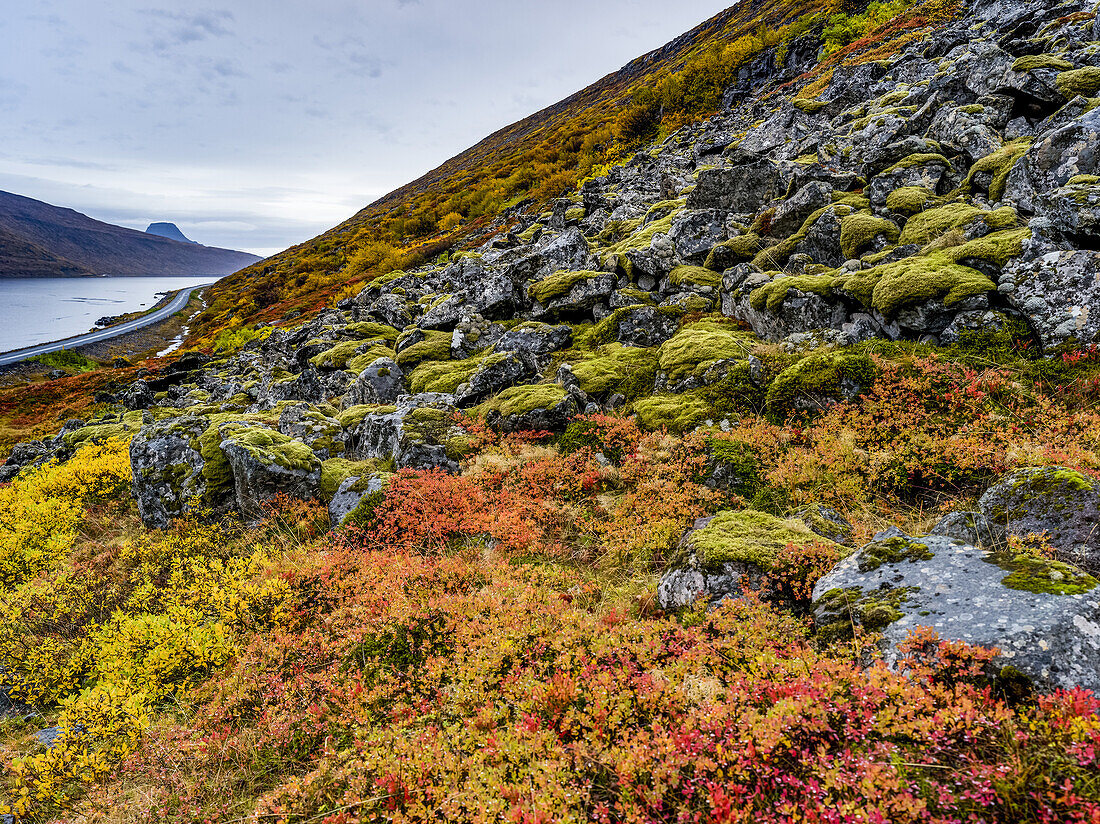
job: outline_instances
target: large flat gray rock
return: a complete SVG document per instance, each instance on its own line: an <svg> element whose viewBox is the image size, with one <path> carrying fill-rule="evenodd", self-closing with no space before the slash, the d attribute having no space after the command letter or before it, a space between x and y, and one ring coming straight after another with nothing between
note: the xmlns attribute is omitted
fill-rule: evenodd
<svg viewBox="0 0 1100 824"><path fill-rule="evenodd" d="M1100 689L1100 591L1095 580L1065 565L1037 566L1024 575L994 563L991 552L939 535L910 539L906 535L890 545L872 544L844 560L818 582L814 590L814 612L819 631L840 632L849 621L880 630L886 662L895 663L898 645L917 627L931 627L942 638L1001 650L996 665L1012 667L1030 678L1038 689L1073 688ZM1068 593L1026 591L1008 586L1010 575L1035 589L1072 590Z"/></svg>

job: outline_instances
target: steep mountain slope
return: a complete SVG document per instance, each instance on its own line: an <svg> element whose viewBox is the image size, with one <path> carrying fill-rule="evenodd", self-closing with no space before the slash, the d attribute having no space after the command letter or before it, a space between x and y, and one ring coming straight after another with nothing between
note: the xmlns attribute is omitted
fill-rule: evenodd
<svg viewBox="0 0 1100 824"><path fill-rule="evenodd" d="M97 221L73 210L54 206L14 194L0 191L0 277L52 277L97 274L130 275L155 275L228 274L259 260L257 256L247 253L186 243Z"/></svg>
<svg viewBox="0 0 1100 824"><path fill-rule="evenodd" d="M810 0L746 0L565 100L501 130L431 172L371 204L329 232L275 256L219 286L213 304L196 328L204 334L250 319L277 320L287 312L315 312L345 284L422 262L457 244L461 249L493 225L513 224L518 214L537 214L541 204L573 188L583 178L627 157L644 142L713 112L733 101L800 78L816 65L821 32L829 15L852 0L831 0L826 5ZM873 46L888 51L902 41L920 36L949 17L954 0L926 0L909 6ZM833 56L819 67L823 72L848 53ZM653 101L653 89L663 90L663 98Z"/></svg>
<svg viewBox="0 0 1100 824"><path fill-rule="evenodd" d="M9 272L21 277L64 277L93 275L92 270L55 255L6 228L0 227L0 272Z"/></svg>

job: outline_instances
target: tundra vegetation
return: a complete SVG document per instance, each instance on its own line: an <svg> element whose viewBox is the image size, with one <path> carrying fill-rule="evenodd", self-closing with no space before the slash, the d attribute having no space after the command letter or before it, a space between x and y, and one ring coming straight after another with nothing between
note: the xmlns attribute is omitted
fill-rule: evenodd
<svg viewBox="0 0 1100 824"><path fill-rule="evenodd" d="M1096 14L1073 0L898 0L740 3L648 59L495 136L318 238L240 273L214 292L183 356L106 369L66 356L72 376L0 392L0 558L0 812L23 822L721 822L1100 822L1100 700L1077 674L1099 654L1087 640L1100 610L1100 359L1097 292ZM1031 649L972 645L931 629L933 582L909 585L947 553L972 554L994 594L1040 610L1073 605L1074 637L1030 628ZM876 589L822 583L844 576L888 579Z"/></svg>

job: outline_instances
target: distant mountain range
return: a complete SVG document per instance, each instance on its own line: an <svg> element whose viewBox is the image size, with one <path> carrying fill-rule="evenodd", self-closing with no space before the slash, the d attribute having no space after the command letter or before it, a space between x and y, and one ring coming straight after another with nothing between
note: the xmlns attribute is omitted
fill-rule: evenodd
<svg viewBox="0 0 1100 824"><path fill-rule="evenodd" d="M0 192L0 277L73 277L106 274L115 275L226 275L258 261L259 257L248 253L206 246L189 241L173 224L152 224L146 233L98 221L78 212L7 192Z"/></svg>

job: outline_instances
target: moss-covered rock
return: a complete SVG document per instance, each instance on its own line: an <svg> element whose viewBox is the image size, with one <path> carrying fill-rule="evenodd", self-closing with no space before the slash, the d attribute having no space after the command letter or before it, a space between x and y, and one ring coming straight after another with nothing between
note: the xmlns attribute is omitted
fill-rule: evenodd
<svg viewBox="0 0 1100 824"><path fill-rule="evenodd" d="M220 447L230 465L238 510L247 517L260 517L263 513L263 503L279 494L310 500L318 496L321 477L322 463L308 446L275 430L236 423L228 423L219 427Z"/></svg>
<svg viewBox="0 0 1100 824"><path fill-rule="evenodd" d="M983 176L989 179L988 194L991 201L1000 201L1004 196L1009 175L1016 164L1028 151L1031 141L1026 138L1006 144L1000 149L975 162L969 171L962 188L963 193L970 193L977 187L977 183Z"/></svg>
<svg viewBox="0 0 1100 824"><path fill-rule="evenodd" d="M626 346L619 343L611 343L599 347L583 360L575 361L570 365L582 390L589 395L602 396L618 393L630 400L652 393L658 367L657 349Z"/></svg>
<svg viewBox="0 0 1100 824"><path fill-rule="evenodd" d="M988 277L976 270L952 262L951 258L940 253L927 256L907 258L856 272L839 274L833 286L854 298L867 307L876 309L889 318L902 308L933 300L942 301L945 306L951 306L967 298L993 291L997 287Z"/></svg>
<svg viewBox="0 0 1100 824"><path fill-rule="evenodd" d="M512 387L475 408L474 413L485 418L490 426L507 432L520 431L535 431L558 432L564 431L570 419L581 411L576 400L561 385L544 383L540 384Z"/></svg>
<svg viewBox="0 0 1100 824"><path fill-rule="evenodd" d="M713 410L699 392L691 392L682 394L657 394L636 400L633 406L639 425L646 429L653 430L664 428L672 432L679 433L691 431L713 417Z"/></svg>
<svg viewBox="0 0 1100 824"><path fill-rule="evenodd" d="M741 331L731 325L707 321L700 321L683 327L680 331L660 347L658 354L659 373L658 388L682 391L686 389L696 388L704 383L704 372L718 361L747 359L757 341L752 335Z"/></svg>
<svg viewBox="0 0 1100 824"><path fill-rule="evenodd" d="M878 369L872 359L865 353L848 353L840 351L811 355L790 366L774 379L767 391L766 402L769 414L782 419L791 413L822 410L835 403L854 398L871 386L878 374Z"/></svg>
<svg viewBox="0 0 1100 824"><path fill-rule="evenodd" d="M979 502L980 513L1001 533L1024 537L1044 534L1060 561L1076 564L1091 572L1100 572L1100 481L1066 467L1029 467L1009 473L983 495Z"/></svg>
<svg viewBox="0 0 1100 824"><path fill-rule="evenodd" d="M841 250L845 258L853 259L876 239L881 236L890 244L897 243L899 236L899 228L891 221L876 217L868 213L856 213L841 219Z"/></svg>
<svg viewBox="0 0 1100 824"><path fill-rule="evenodd" d="M125 421L114 423L105 423L93 424L66 432L62 436L62 442L67 449L72 450L84 442L98 443L115 438L123 438L133 433L141 425L135 426L131 425Z"/></svg>
<svg viewBox="0 0 1100 824"><path fill-rule="evenodd" d="M427 331L422 333L424 339L403 349L396 354L395 360L404 372L409 372L413 370L420 364L427 361L446 361L451 359L451 347L452 333L443 331Z"/></svg>
<svg viewBox="0 0 1100 824"><path fill-rule="evenodd" d="M607 273L592 271L558 271L531 285L528 290L530 298L545 306L555 299L568 295L577 285L605 277Z"/></svg>
<svg viewBox="0 0 1100 824"><path fill-rule="evenodd" d="M1100 67L1089 66L1083 68L1064 71L1057 76L1056 83L1058 90L1067 100L1071 100L1075 97L1080 96L1087 98L1095 96L1100 89Z"/></svg>
<svg viewBox="0 0 1100 824"><path fill-rule="evenodd" d="M343 329L343 333L362 339L381 339L391 344L395 343L400 331L391 326L375 322L358 322L349 324Z"/></svg>
<svg viewBox="0 0 1100 824"><path fill-rule="evenodd" d="M426 392L437 393L454 393L459 386L467 381L483 364L487 356L479 355L464 360L426 361L419 364L408 376L408 383L412 393L417 394Z"/></svg>
<svg viewBox="0 0 1100 824"><path fill-rule="evenodd" d="M1018 214L1010 207L988 211L963 203L956 203L925 211L910 218L900 236L900 244L910 244L925 245L948 233L952 229L961 228L982 220L994 231L1016 228Z"/></svg>
<svg viewBox="0 0 1100 824"><path fill-rule="evenodd" d="M340 488L342 484L350 478L364 478L382 470L383 466L381 462L375 460L369 461L354 461L343 458L332 458L322 462L321 476L319 489L321 498L326 503L330 501Z"/></svg>
<svg viewBox="0 0 1100 824"><path fill-rule="evenodd" d="M889 210L907 215L911 215L938 206L942 200L925 186L905 186L894 190L887 196L886 205Z"/></svg>
<svg viewBox="0 0 1100 824"><path fill-rule="evenodd" d="M669 285L676 287L685 288L702 287L717 290L721 284L721 274L710 269L696 266L680 266L673 269L669 276Z"/></svg>
<svg viewBox="0 0 1100 824"><path fill-rule="evenodd" d="M360 371L376 359L384 357L393 358L394 354L393 350L384 343L364 342L357 340L340 342L327 350L311 358L310 363L315 367L321 369L338 370L348 368L352 371ZM356 370L352 365L353 361L362 366Z"/></svg>
<svg viewBox="0 0 1100 824"><path fill-rule="evenodd" d="M1017 59L1012 66L1012 70L1018 72L1028 72L1045 69L1056 70L1060 72L1072 69L1074 64L1053 54L1038 54L1036 55L1026 55Z"/></svg>
<svg viewBox="0 0 1100 824"><path fill-rule="evenodd" d="M836 277L828 274L820 275L805 275L777 277L753 291L750 296L750 306L758 312L766 310L777 313L792 290L827 297L832 295Z"/></svg>
<svg viewBox="0 0 1100 824"><path fill-rule="evenodd" d="M727 563L745 563L755 565L766 572L771 570L779 554L789 545L806 547L811 545L831 543L814 533L799 520L783 519L754 510L720 512L706 526L691 533L682 552L692 552L702 568L713 569Z"/></svg>
<svg viewBox="0 0 1100 824"><path fill-rule="evenodd" d="M835 643L852 639L857 632L873 633L881 631L905 616L900 607L907 602L914 590L906 587L888 587L868 592L856 587L830 589L817 599L814 606L816 636L826 643Z"/></svg>
<svg viewBox="0 0 1100 824"><path fill-rule="evenodd" d="M715 246L708 255L704 264L706 268L720 272L736 264L754 259L761 251L765 245L760 236L754 233L749 233L729 239Z"/></svg>
<svg viewBox="0 0 1100 824"><path fill-rule="evenodd" d="M1020 554L1008 559L998 560L999 565L1011 572L1002 582L1002 586L1027 592L1056 595L1066 595L1086 593L1095 589L1099 583L1096 579L1074 566L1051 559L1027 554Z"/></svg>

